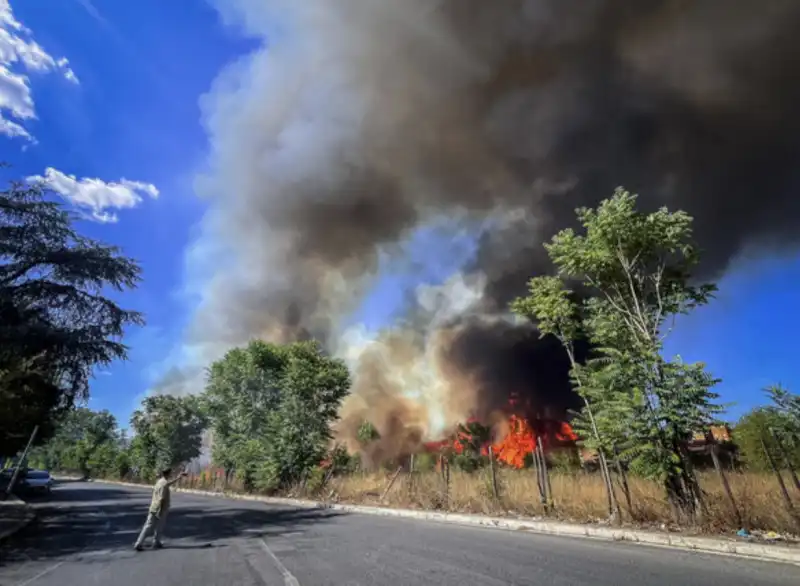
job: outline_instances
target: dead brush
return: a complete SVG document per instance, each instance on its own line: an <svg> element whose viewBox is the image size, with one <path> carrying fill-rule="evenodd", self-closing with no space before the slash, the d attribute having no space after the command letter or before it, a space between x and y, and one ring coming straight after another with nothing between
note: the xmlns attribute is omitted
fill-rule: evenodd
<svg viewBox="0 0 800 586"><path fill-rule="evenodd" d="M503 468L498 471L499 498L495 501L492 495L491 481L484 469L469 473L452 469L449 491L446 495L441 473L436 471L415 472L411 477L405 472L386 495L383 504L378 501L387 484L387 474L381 473L333 477L330 488L338 495L339 502L415 509L438 510L477 514L540 517L546 514L540 499L535 474L532 470L515 470ZM736 502L749 529L787 533L795 532L792 519L782 502L777 482L772 475L747 472L729 473L729 480ZM576 522L598 522L607 520L607 502L602 479L598 474L556 472L551 475L554 505L550 516ZM645 526L671 526L670 508L664 498L663 489L655 482L635 477L629 477L632 511L621 501L624 523ZM701 472L698 478L705 494L708 514L701 529L711 532L733 532L739 530L718 476L713 472ZM621 489L617 485L616 489L621 496Z"/></svg>

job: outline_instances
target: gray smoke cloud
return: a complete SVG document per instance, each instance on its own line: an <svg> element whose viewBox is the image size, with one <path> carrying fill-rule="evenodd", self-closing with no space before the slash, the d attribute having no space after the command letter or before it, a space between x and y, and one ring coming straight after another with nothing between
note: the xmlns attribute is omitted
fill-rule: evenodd
<svg viewBox="0 0 800 586"><path fill-rule="evenodd" d="M541 242L574 221L574 207L596 204L620 184L640 193L643 207L684 208L693 215L708 274L720 274L748 245L785 246L795 243L800 217L798 182L800 71L800 2L791 0L409 0L215 0L222 18L262 44L259 49L223 73L201 104L211 144L209 173L197 183L210 206L202 238L224 249L224 262L215 263L189 338L194 344L216 347L242 343L257 335L281 341L315 336L334 348L344 318L356 307L374 279L381 254L398 255L397 245L417 228L447 216L455 223L482 222L478 255L462 272L483 279L481 294L441 355L449 373L459 364L482 380L481 392L500 392L509 354L490 350L509 344L518 349L519 328L506 321L483 321L474 316L501 313L531 275L550 270ZM383 392L362 410L369 414L388 402ZM378 372L372 359L364 372Z"/></svg>

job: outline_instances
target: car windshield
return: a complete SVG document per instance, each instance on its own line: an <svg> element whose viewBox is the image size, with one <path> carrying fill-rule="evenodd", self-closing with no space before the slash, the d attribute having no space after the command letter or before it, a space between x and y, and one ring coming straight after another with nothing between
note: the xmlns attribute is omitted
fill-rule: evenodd
<svg viewBox="0 0 800 586"><path fill-rule="evenodd" d="M26 478L33 479L45 479L49 478L49 473L45 471L30 471L26 474Z"/></svg>

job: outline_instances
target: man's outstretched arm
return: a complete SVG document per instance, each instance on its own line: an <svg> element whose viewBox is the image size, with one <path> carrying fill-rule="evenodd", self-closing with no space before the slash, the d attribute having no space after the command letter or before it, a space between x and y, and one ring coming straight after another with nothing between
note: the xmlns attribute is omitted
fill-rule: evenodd
<svg viewBox="0 0 800 586"><path fill-rule="evenodd" d="M185 471L180 473L176 477L171 480L167 480L167 485L171 486L172 485L176 483L182 478L183 478L189 475Z"/></svg>

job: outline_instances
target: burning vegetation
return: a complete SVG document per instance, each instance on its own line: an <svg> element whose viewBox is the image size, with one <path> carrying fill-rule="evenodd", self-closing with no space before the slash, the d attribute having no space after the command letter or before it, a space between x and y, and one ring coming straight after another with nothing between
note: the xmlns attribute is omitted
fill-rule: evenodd
<svg viewBox="0 0 800 586"><path fill-rule="evenodd" d="M537 418L532 418L530 409L522 409L518 398L514 397L509 402L507 412L496 417L497 421L492 425L485 425L473 418L462 424L445 439L423 443L424 450L433 454L464 456L479 458L493 457L501 464L517 469L531 466L538 443L542 443L542 450L549 451L556 449L576 449L577 436L566 421Z"/></svg>
<svg viewBox="0 0 800 586"><path fill-rule="evenodd" d="M183 393L201 387L205 365L254 337L281 343L313 338L347 361L354 379L336 436L353 451L361 451L356 431L366 418L381 432L367 457L375 461L396 459L441 438L472 417L498 431L503 426L492 417L503 411L513 390L540 410L517 418L536 431L539 421L567 421L566 412L582 407L568 381L569 366L557 341L540 338L533 325L508 317L508 302L524 292L527 279L553 270L540 242L573 223L575 207L596 205L621 182L642 194L642 209L686 209L695 219L696 235L705 251L702 273L716 276L751 245L783 245L796 243L800 201L796 198L800 78L785 73L797 70L800 52L794 24L800 15L797 0L769 0L763 8L750 1L619 0L445 0L441 1L235 0L218 4L226 21L240 25L259 43L251 56L222 75L202 104L211 146L209 171L198 183L209 210L199 235L206 281L187 343L199 363L165 377L160 392ZM438 286L409 287L385 331L367 333L346 326L381 274L407 268L422 274L433 263L453 276ZM404 243L431 229L441 236L416 257ZM464 255L454 243L466 234L477 247Z"/></svg>

